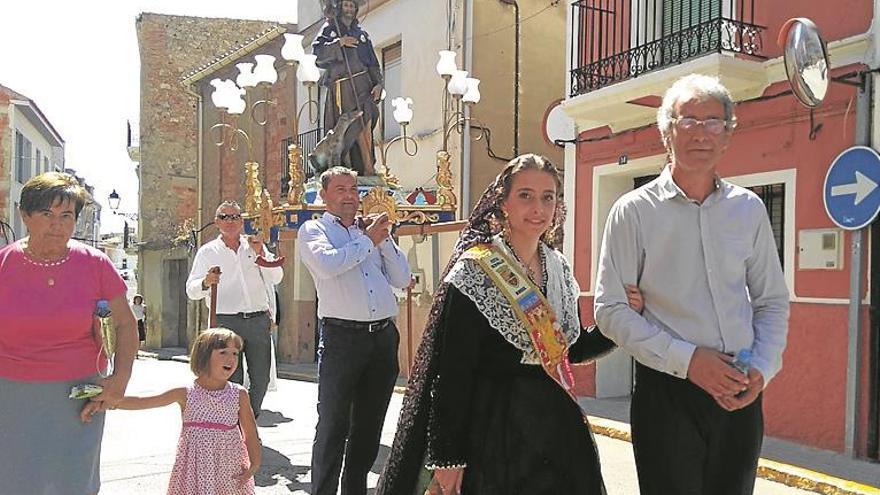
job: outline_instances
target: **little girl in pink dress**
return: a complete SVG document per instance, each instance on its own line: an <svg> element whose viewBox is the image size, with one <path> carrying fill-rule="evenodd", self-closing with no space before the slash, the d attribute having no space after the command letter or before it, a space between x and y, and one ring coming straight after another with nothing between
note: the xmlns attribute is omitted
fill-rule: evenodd
<svg viewBox="0 0 880 495"><path fill-rule="evenodd" d="M247 393L241 386L227 381L237 366L242 340L232 331L224 329L209 329L198 336L194 342L190 358L190 367L197 377L191 386L174 389L153 397L125 397L118 407L122 409L146 409L163 406L176 402L182 406L183 424L167 494L172 495L254 495L254 476L261 462L261 448L254 417Z"/></svg>

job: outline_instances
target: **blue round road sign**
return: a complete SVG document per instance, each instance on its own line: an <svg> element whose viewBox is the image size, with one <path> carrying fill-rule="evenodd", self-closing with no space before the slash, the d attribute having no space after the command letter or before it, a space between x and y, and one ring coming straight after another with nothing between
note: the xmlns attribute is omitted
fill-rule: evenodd
<svg viewBox="0 0 880 495"><path fill-rule="evenodd" d="M843 229L858 230L870 224L877 216L880 211L880 155L871 148L863 146L853 146L837 156L827 171L823 191L823 196L826 212L834 223Z"/></svg>

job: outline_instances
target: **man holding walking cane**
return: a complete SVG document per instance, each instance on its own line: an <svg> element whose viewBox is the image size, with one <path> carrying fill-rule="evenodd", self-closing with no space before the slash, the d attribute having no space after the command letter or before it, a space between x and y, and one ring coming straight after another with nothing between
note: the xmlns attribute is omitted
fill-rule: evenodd
<svg viewBox="0 0 880 495"><path fill-rule="evenodd" d="M266 290L266 284L278 285L284 275L281 267L264 266L271 263L260 262L261 258L270 261L274 259L259 237L242 235L243 225L240 205L234 201L225 201L216 209L215 222L221 234L198 249L186 286L187 294L191 300L208 299L212 288L216 288L216 307L208 303L212 313L216 313L216 326L227 328L239 335L244 341L243 355L246 359L250 384L250 399L255 415L259 417L262 401L268 385L271 355L269 301ZM230 380L241 384L244 378L241 364L242 356L239 356L239 365Z"/></svg>

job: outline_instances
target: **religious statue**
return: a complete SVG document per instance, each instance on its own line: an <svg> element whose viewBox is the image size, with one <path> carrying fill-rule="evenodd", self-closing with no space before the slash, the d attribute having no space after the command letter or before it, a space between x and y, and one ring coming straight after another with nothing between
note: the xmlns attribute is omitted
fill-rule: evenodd
<svg viewBox="0 0 880 495"><path fill-rule="evenodd" d="M383 92L383 78L380 65L368 34L360 27L357 16L361 0L330 0L326 9L327 19L313 43L313 52L317 57L317 66L325 70L319 82L328 89L324 112L324 128L328 133L332 130L337 142L341 137L341 143L325 147L331 150L341 146L341 163L331 163L327 165L347 165L361 175L375 175L375 155L372 132L379 119L379 102ZM345 114L352 115L341 118Z"/></svg>

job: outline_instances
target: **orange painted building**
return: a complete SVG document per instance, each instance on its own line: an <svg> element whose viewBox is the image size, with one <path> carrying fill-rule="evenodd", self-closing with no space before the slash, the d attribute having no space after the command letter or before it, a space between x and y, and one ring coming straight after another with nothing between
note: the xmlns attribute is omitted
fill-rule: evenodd
<svg viewBox="0 0 880 495"><path fill-rule="evenodd" d="M718 173L732 182L753 189L766 201L791 297L789 335L782 372L766 387L764 401L766 434L806 445L877 459L880 436L878 372L878 302L880 289L870 273L880 260L880 250L874 241L880 230L876 223L863 231L859 360L849 359L848 348L851 252L852 234L835 226L825 212L822 196L825 174L834 157L857 142L858 75L831 84L823 104L811 112L791 96L776 35L789 17L811 17L827 42L832 76L838 78L868 71L876 60L877 42L872 39L874 11L871 0L582 0L573 2L569 16L569 85L563 108L574 122L578 143L566 145L566 196L570 213L566 253L573 261L582 292L581 304L584 321L591 321L598 251L607 213L615 199L661 172L666 157L655 122L656 111L665 90L678 78L694 72L718 76L735 97L738 125ZM619 351L595 365L579 367L581 393L601 397L626 396L632 388L632 358ZM857 370L854 411L847 411L847 368ZM877 148L878 132L866 133ZM872 89L863 101L875 101ZM870 120L878 121L873 107Z"/></svg>

